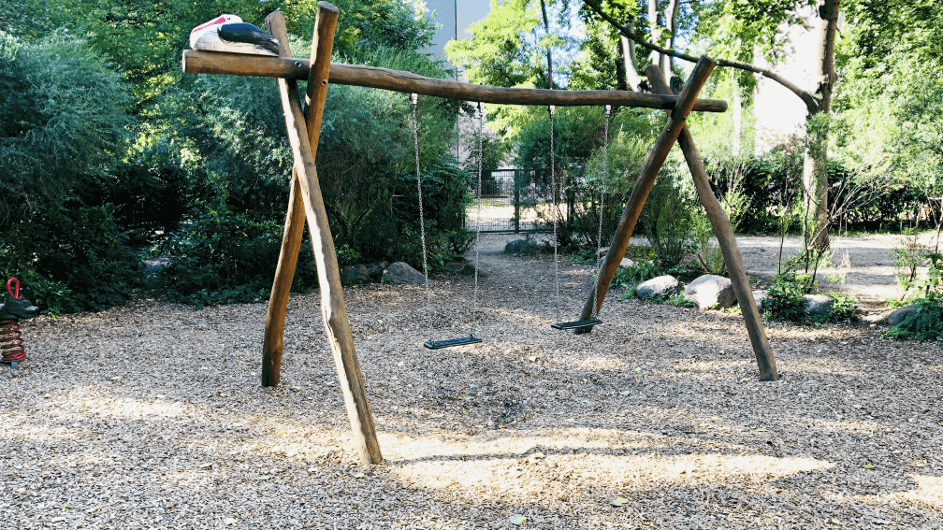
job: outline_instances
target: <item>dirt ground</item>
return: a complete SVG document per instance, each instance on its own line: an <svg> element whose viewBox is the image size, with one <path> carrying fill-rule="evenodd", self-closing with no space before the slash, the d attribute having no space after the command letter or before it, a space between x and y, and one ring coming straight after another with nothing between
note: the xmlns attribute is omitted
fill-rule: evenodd
<svg viewBox="0 0 943 530"><path fill-rule="evenodd" d="M346 290L348 311L385 462L371 467L359 466L320 317L318 292L293 296L289 305L281 386L260 388L259 370L265 303L199 309L147 300L101 313L29 320L23 325L31 359L15 371L0 366L0 529L347 528L351 529L636 528L684 529L942 528L943 520L943 355L936 345L883 340L877 323L804 328L772 321L767 328L782 380L761 383L740 315L621 300L612 292L593 334L578 336L550 329L550 323L576 316L591 279L591 267L559 263L560 295L555 294L555 266L549 259L510 257L500 253L507 236L489 236L482 246L477 306L471 277L437 277L427 299L422 287L365 286ZM886 240L847 240L851 264L846 290L893 286ZM768 241L742 238L741 245L751 275L770 269ZM472 332L484 340L480 345L433 351L421 347L424 340L456 337Z"/></svg>

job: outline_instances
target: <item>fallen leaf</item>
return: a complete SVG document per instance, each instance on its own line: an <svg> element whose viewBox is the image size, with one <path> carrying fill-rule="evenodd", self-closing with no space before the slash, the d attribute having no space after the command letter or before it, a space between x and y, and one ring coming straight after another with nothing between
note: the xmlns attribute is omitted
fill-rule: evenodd
<svg viewBox="0 0 943 530"><path fill-rule="evenodd" d="M764 428L758 428L757 431L760 432L768 432L768 430Z"/></svg>
<svg viewBox="0 0 943 530"><path fill-rule="evenodd" d="M875 466L872 464L868 463L863 466L864 469L869 469L867 470L874 469Z"/></svg>
<svg viewBox="0 0 943 530"><path fill-rule="evenodd" d="M621 497L616 497L610 501L611 505L616 507L620 507L628 503L629 502L627 498Z"/></svg>
<svg viewBox="0 0 943 530"><path fill-rule="evenodd" d="M355 476L353 477L357 478L361 478L365 477L365 474L361 472L359 472L353 475Z"/></svg>
<svg viewBox="0 0 943 530"><path fill-rule="evenodd" d="M518 526L522 525L526 522L526 518L524 516L518 515L514 515L509 518L509 522L514 525Z"/></svg>
<svg viewBox="0 0 943 530"><path fill-rule="evenodd" d="M638 367L637 366L634 370L633 368L633 372L639 372L642 370Z"/></svg>
<svg viewBox="0 0 943 530"><path fill-rule="evenodd" d="M256 481L262 481L267 480L271 477L268 475L260 475L255 478Z"/></svg>

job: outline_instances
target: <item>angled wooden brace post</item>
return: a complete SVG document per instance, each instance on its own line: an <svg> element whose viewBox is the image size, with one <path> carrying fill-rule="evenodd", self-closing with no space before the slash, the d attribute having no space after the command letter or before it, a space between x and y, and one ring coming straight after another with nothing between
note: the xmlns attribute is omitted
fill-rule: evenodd
<svg viewBox="0 0 943 530"><path fill-rule="evenodd" d="M309 115L307 121L302 110L296 80L279 78L278 83L289 139L295 160L292 183L292 197L286 221L285 235L266 325L266 346L263 365L269 368L270 384L278 381L278 366L281 353L281 336L288 293L294 272L303 224L307 219L317 266L324 328L331 348L359 456L363 463L380 463L382 457L376 435L373 417L366 395L364 381L355 350L341 285L339 268L315 167L314 157L326 93L333 35L338 15L338 8L326 2L319 2L312 54L315 65L309 72ZM273 12L266 20L269 31L280 41L280 54L290 56L283 13ZM308 130L316 133L310 136Z"/></svg>
<svg viewBox="0 0 943 530"><path fill-rule="evenodd" d="M735 294L738 300L758 366L761 380L770 381L778 379L778 374L775 359L765 332L762 320L758 310L729 219L710 187L709 181L702 159L697 151L690 131L684 126L677 140L685 158L699 196L713 229L729 272ZM660 69L654 65L650 65L645 72L654 92L662 94L673 94Z"/></svg>
<svg viewBox="0 0 943 530"><path fill-rule="evenodd" d="M297 157L292 176L289 202L281 249L266 318L261 376L261 386L276 386L280 380L280 368L283 351L283 341L284 323L291 286L295 272L303 234L305 219L304 203L298 181ZM308 71L305 121L312 158L316 157L324 104L328 89L328 83L318 83L316 79L328 79L334 34L339 13L333 5L328 4L323 8L319 5L313 37L311 67ZM291 52L286 40L287 36L282 15L282 21L274 24L268 20L269 30L279 40L281 56L291 57Z"/></svg>
<svg viewBox="0 0 943 530"><path fill-rule="evenodd" d="M631 237L646 200L654 185L657 176L672 147L685 126L685 119L692 109L699 92L717 63L703 55L696 65L679 95L674 107L669 113L667 122L663 130L645 161L612 239L610 247L598 272L597 278L580 315L580 320L586 320L596 315L601 307L621 261L625 254ZM592 325L574 329L575 334L589 333L592 329Z"/></svg>

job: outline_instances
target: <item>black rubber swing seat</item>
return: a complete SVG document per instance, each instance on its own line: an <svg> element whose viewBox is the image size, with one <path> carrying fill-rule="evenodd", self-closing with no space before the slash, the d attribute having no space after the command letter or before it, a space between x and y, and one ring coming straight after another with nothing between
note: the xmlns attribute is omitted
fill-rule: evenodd
<svg viewBox="0 0 943 530"><path fill-rule="evenodd" d="M602 321L597 318L586 319L568 322L556 323L551 325L552 328L560 330L564 330L589 327L602 324Z"/></svg>
<svg viewBox="0 0 943 530"><path fill-rule="evenodd" d="M482 339L469 335L468 337L464 337L453 339L437 341L428 341L423 344L426 348L435 350L472 344L481 343Z"/></svg>

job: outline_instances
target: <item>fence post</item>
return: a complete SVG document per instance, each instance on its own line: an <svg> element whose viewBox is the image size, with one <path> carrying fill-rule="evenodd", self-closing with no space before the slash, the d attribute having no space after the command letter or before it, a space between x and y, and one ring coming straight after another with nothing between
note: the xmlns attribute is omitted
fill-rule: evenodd
<svg viewBox="0 0 943 530"><path fill-rule="evenodd" d="M519 233L520 231L520 178L519 180L521 170L515 168L514 173L514 213L515 233Z"/></svg>

